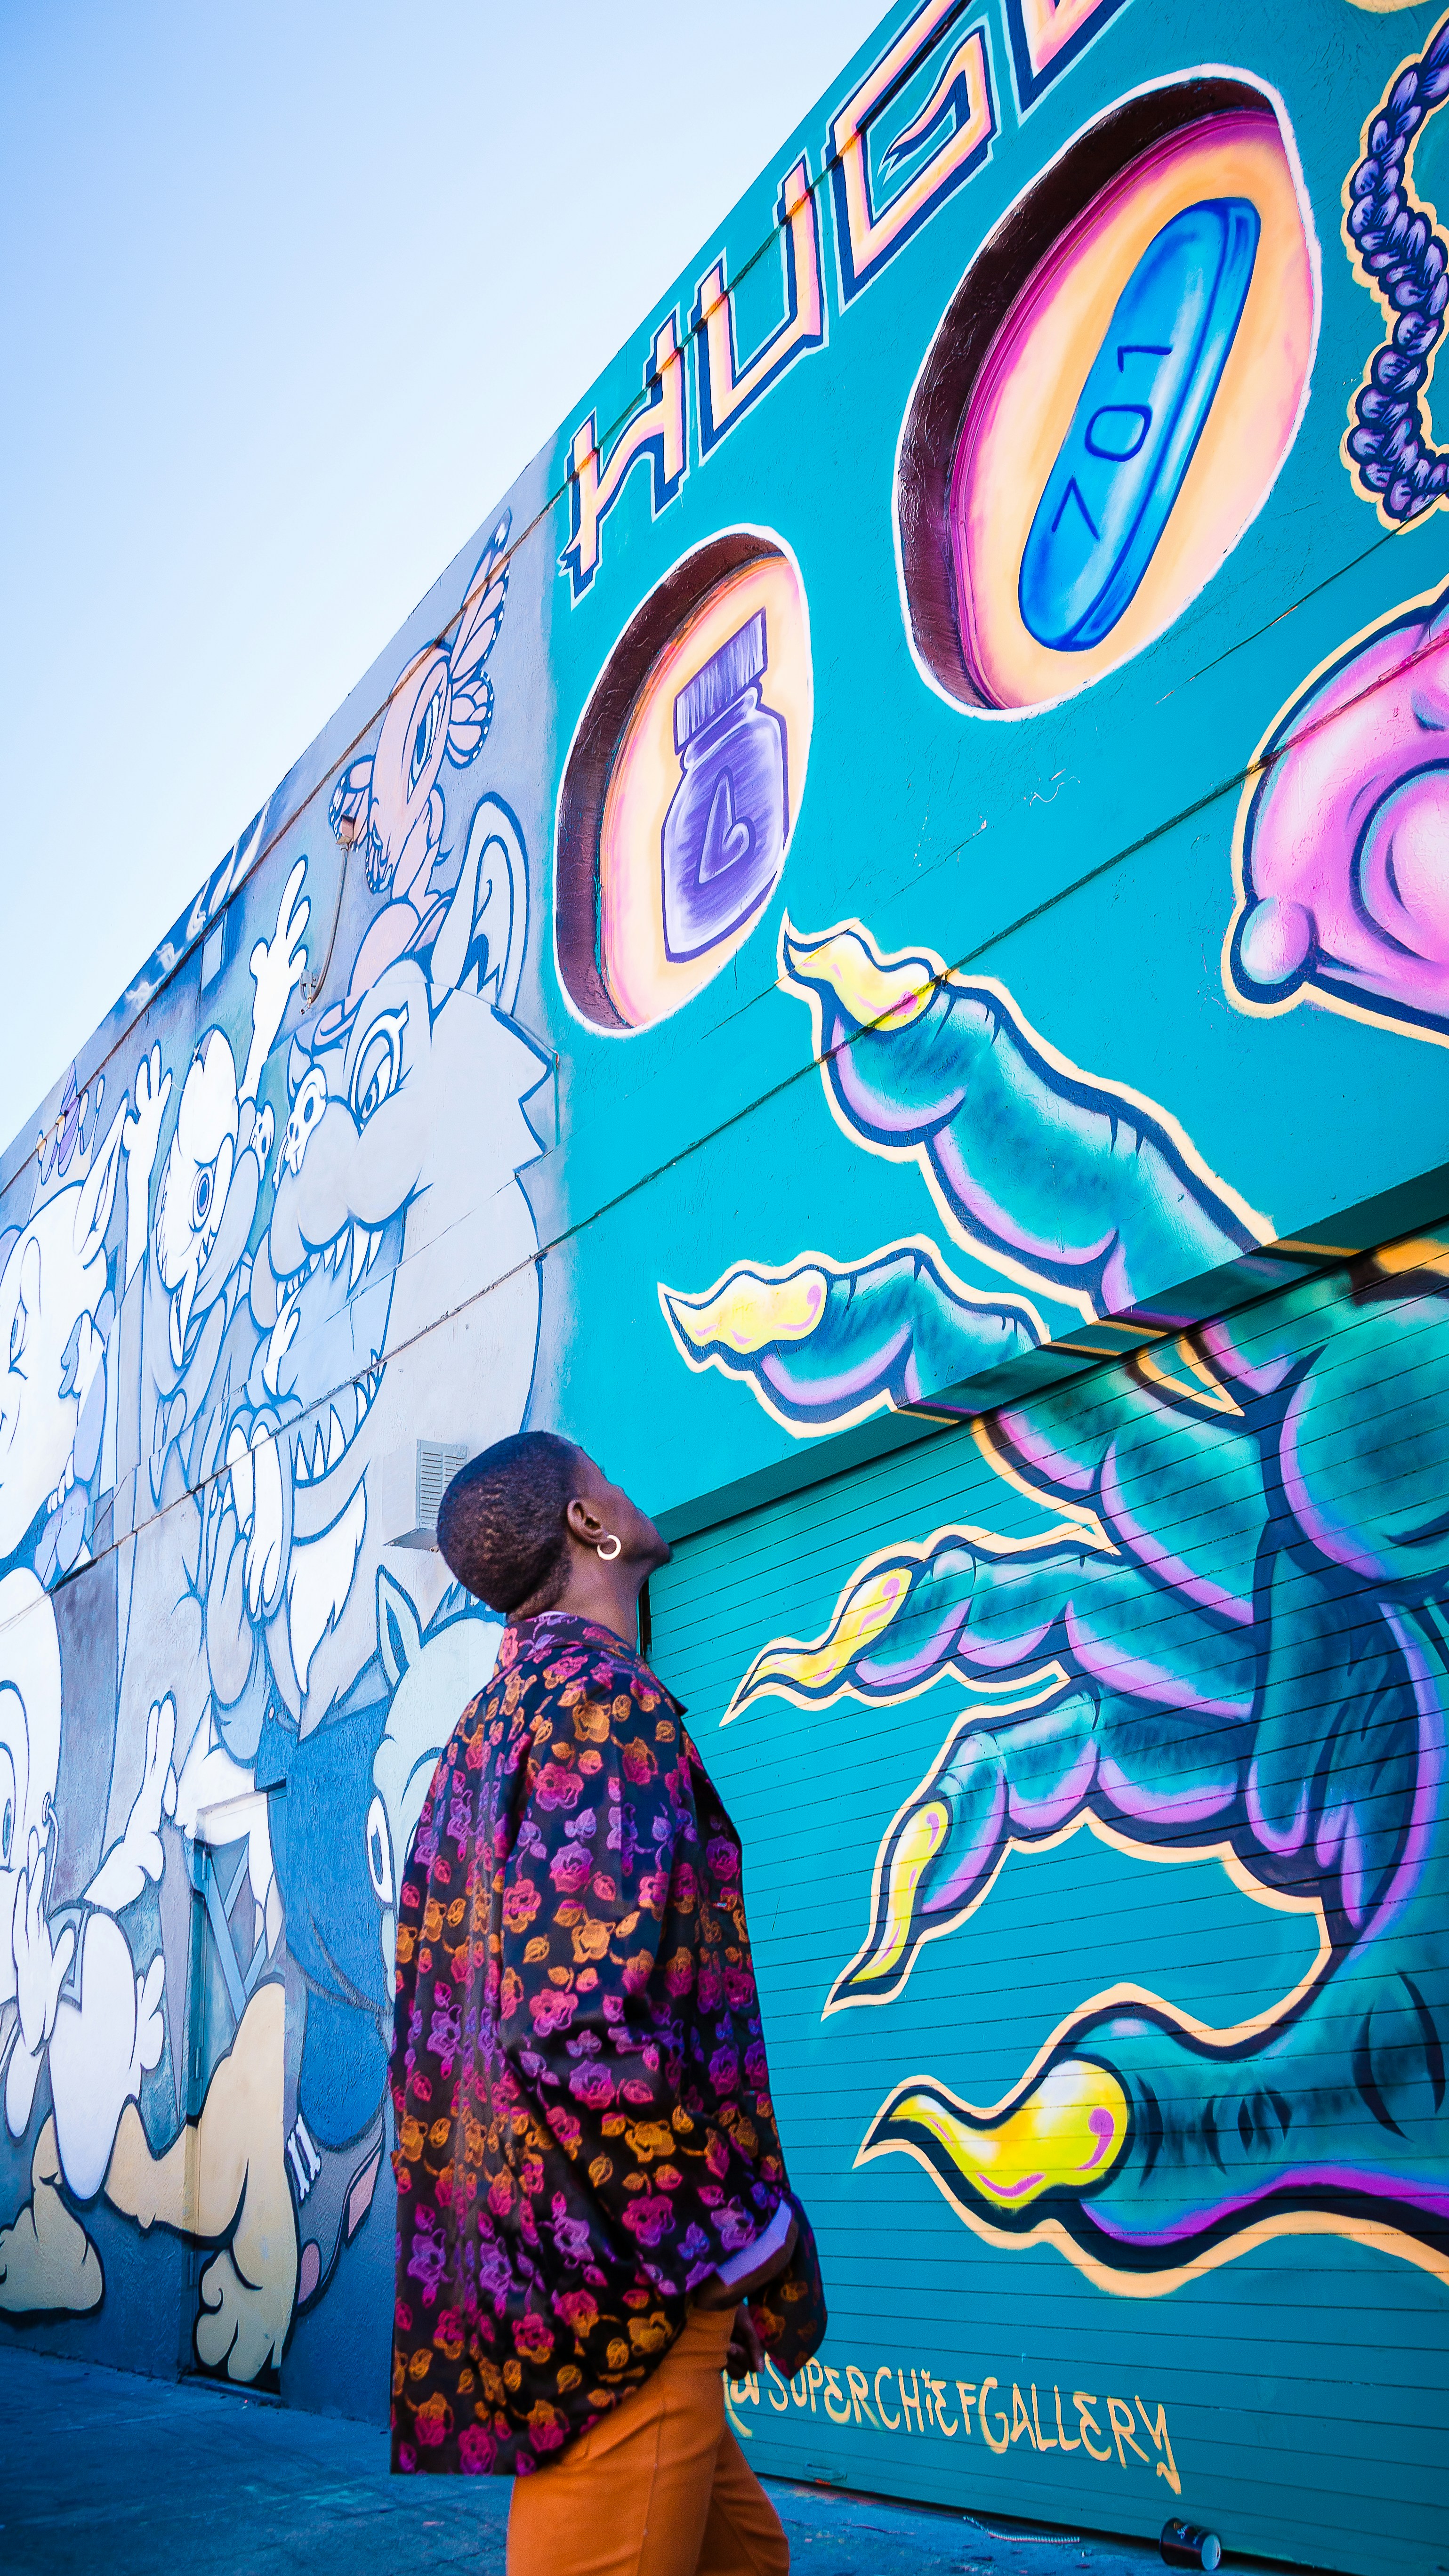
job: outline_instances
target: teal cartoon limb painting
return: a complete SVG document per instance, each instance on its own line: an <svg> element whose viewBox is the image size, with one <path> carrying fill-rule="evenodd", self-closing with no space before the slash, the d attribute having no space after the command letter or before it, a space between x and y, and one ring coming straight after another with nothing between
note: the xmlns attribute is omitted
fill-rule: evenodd
<svg viewBox="0 0 1449 2576"><path fill-rule="evenodd" d="M780 936L781 986L811 1008L814 1051L831 1114L850 1142L883 1159L916 1165L952 1238L1015 1283L1075 1306L1085 1318L1133 1307L1267 1238L1271 1226L1210 1170L1174 1118L1125 1086L1084 1073L1036 1032L1002 984L953 972L929 949L884 956L859 922L805 934L786 921ZM987 1296L957 1281L930 1240L913 1237L848 1264L812 1251L781 1267L739 1262L704 1292L660 1286L663 1313L685 1362L744 1382L776 1418L799 1431L839 1430L884 1404L909 1405L1036 1347L1048 1336L1031 1296Z"/></svg>
<svg viewBox="0 0 1449 2576"><path fill-rule="evenodd" d="M851 1141L884 1158L916 1162L949 1231L1010 1276L1063 1297L1088 1316L1138 1305L1152 1293L1232 1258L1269 1234L1269 1225L1209 1169L1173 1118L1128 1087L1084 1073L1034 1031L1005 986L952 971L929 949L883 956L861 923L847 922L813 935L785 921L780 942L781 981L811 1008L815 1051L832 1116Z"/></svg>
<svg viewBox="0 0 1449 2576"><path fill-rule="evenodd" d="M852 1265L812 1251L779 1268L739 1262L700 1297L660 1287L661 1304L682 1355L696 1372L710 1368L749 1385L767 1411L795 1432L833 1432L887 1405L914 1406L931 1390L948 1387L1040 1345L1047 1333L1034 1307L1026 1299L985 1296L956 1280L927 1238L916 1238L884 1247Z"/></svg>
<svg viewBox="0 0 1449 2576"><path fill-rule="evenodd" d="M985 1901L1009 1852L1051 1844L1080 1825L1165 1864L1211 1850L1262 1904L1307 1912L1318 1932L1316 1964L1289 1994L1242 2026L1217 2030L1127 1985L1081 2001L1001 2102L974 2106L929 2072L895 2086L874 2115L860 2157L911 2154L976 2232L1001 2244L1046 2238L1112 2290L1151 2295L1287 2229L1356 2234L1449 2277L1449 2206L1443 2190L1449 1852L1442 1784L1449 1701L1449 1545L1441 1507L1449 1394L1449 1254L1436 1239L1362 1261L1345 1289L1306 1284L1273 1336L1225 1323L1169 1332L1165 1292L1268 1238L1271 1226L1206 1164L1176 1120L1149 1101L1072 1063L1031 1027L1005 987L950 972L927 950L885 957L859 923L781 934L783 984L809 1003L820 1076L835 1124L864 1151L916 1165L952 1238L998 1271L1095 1313L1162 1308L1158 1335L1107 1377L1002 1408L975 1435L1002 1509L975 1493L972 1518L879 1549L851 1574L822 1635L765 1643L739 1682L725 1720L770 1698L822 1711L845 1695L884 1709L953 1678L968 1694L930 1768L882 1834L859 1948L833 1979L826 2014L898 2002L924 1944L955 1930ZM661 1292L682 1355L740 1381L794 1430L847 1421L883 1386L912 1401L896 1357L947 1312L960 1355L988 1329L923 1239L840 1272L818 1253L771 1272L743 1263L699 1298ZM1012 1535L1023 1495L1037 1507L1031 1535Z"/></svg>
<svg viewBox="0 0 1449 2576"><path fill-rule="evenodd" d="M1441 1510L1449 1391L1449 1252L1435 1239L1359 1265L1345 1301L1319 1288L1266 1342L1213 1325L1115 1372L1092 1402L1069 1389L994 1416L981 1448L1006 1487L1036 1498L1049 1526L1026 1542L963 1525L881 1551L855 1571L820 1638L768 1643L740 1681L729 1716L767 1696L822 1707L845 1695L891 1705L950 1675L967 1685L968 1705L880 1842L864 1942L832 1987L826 2011L889 2003L902 1993L923 1943L959 1926L985 1899L1008 1851L1048 1843L1088 1817L1120 1844L1170 1859L1215 1849L1266 1903L1314 1908L1322 1923L1319 1961L1294 1991L1242 2029L1210 2030L1135 1989L1084 2000L1002 2103L976 2109L927 2074L897 2087L878 2108L861 2153L915 2155L968 2224L1002 2241L1045 2235L1113 2289L1162 2290L1277 2233L1316 2229L1361 2237L1449 2277L1449 2210L1443 2187L1449 1960L1443 1929L1449 1867L1443 1784L1449 1689L1449 1548ZM1186 1473L1203 1501L1187 1536L1168 1496Z"/></svg>

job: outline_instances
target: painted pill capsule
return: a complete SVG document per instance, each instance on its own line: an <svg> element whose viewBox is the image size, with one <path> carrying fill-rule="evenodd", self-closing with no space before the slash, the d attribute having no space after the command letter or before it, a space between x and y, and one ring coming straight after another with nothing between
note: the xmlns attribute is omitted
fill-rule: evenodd
<svg viewBox="0 0 1449 2576"><path fill-rule="evenodd" d="M1024 549L1018 583L1022 621L1037 641L1055 650L1082 651L1101 643L1130 605L1164 533L1219 386L1247 300L1261 228L1258 210L1247 198L1207 199L1180 212L1150 243L1120 296L1038 505Z"/></svg>

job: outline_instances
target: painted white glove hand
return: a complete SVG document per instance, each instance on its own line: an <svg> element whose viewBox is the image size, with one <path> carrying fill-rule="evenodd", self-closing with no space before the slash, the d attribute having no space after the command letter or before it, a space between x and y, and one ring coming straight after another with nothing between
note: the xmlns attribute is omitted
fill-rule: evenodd
<svg viewBox="0 0 1449 2576"><path fill-rule="evenodd" d="M54 2027L61 1988L75 1952L75 1933L66 1925L53 1943L44 1910L45 1888L45 1851L35 1830L29 1836L26 1867L17 1878L11 1933L21 2042L27 2054L37 2060Z"/></svg>
<svg viewBox="0 0 1449 2576"><path fill-rule="evenodd" d="M299 895L307 864L305 856L294 865L283 893L275 935L270 941L257 941L248 963L256 988L253 1004L253 1032L241 1097L254 1099L265 1061L275 1043L290 997L307 969L307 951L301 943L310 914L310 900Z"/></svg>
<svg viewBox="0 0 1449 2576"><path fill-rule="evenodd" d="M143 1777L121 1840L106 1857L86 1892L89 1904L115 1915L135 1900L146 1882L159 1882L165 1860L158 1830L162 1814L175 1814L177 1783L172 1765L176 1727L175 1701L170 1694L152 1705L148 1717Z"/></svg>

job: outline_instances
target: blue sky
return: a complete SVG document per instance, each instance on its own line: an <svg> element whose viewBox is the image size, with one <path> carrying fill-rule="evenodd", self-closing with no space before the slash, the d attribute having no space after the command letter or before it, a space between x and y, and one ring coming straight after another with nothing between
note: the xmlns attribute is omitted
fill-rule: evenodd
<svg viewBox="0 0 1449 2576"><path fill-rule="evenodd" d="M617 1L608 9L560 0L527 9L398 0L189 0L0 0L0 289L5 317L0 752L6 980L0 1023L0 1142L18 1130L205 874L486 512L877 21L884 0Z"/></svg>

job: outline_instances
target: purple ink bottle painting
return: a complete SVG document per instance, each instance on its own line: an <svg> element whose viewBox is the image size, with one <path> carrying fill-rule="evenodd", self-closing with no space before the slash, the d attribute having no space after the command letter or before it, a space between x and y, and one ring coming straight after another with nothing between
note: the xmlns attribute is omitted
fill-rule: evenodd
<svg viewBox="0 0 1449 2576"><path fill-rule="evenodd" d="M683 774L666 813L662 834L664 939L668 957L678 963L695 957L737 928L769 895L778 877L789 826L785 727L779 715L761 703L759 683L767 666L766 615L762 607L712 655L674 701L674 732Z"/></svg>

